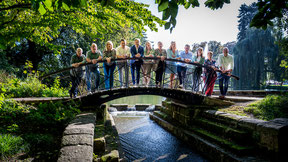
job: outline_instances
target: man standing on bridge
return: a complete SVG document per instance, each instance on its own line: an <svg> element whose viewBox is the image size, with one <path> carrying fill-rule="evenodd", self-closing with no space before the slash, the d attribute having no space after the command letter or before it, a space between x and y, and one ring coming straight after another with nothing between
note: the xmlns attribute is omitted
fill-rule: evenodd
<svg viewBox="0 0 288 162"><path fill-rule="evenodd" d="M224 99L228 90L230 75L231 77L231 73L234 67L234 60L233 56L229 54L229 51L227 47L226 46L223 50L223 54L219 55L218 60L217 62L220 68L221 72L218 78L219 78L219 83L220 91L221 95L219 97L220 99ZM224 89L223 86L223 82L224 84Z"/></svg>
<svg viewBox="0 0 288 162"><path fill-rule="evenodd" d="M100 50L97 50L97 45L94 43L93 42L90 48L91 50L86 52L86 61L89 63L93 63L91 64L86 66L86 81L88 93L92 93L91 92L91 75L93 72L95 79L95 83L92 83L96 85L92 86L96 88L94 89L92 89L92 91L96 91L94 90L97 89L98 89L100 80L100 74L97 62L101 60L102 58L102 54Z"/></svg>
<svg viewBox="0 0 288 162"><path fill-rule="evenodd" d="M129 71L127 63L127 60L120 60L122 61L117 61L116 65L117 65L119 73L119 76L120 86L123 87L123 83L125 83L125 86L128 87L129 79L129 75L128 73ZM119 58L125 59L130 57L130 49L127 45L126 47L126 41L125 39L121 39L120 44L120 46L116 48L116 57ZM125 81L123 81L123 69L125 73Z"/></svg>
<svg viewBox="0 0 288 162"><path fill-rule="evenodd" d="M131 72L133 85L135 86L135 68L136 70L136 86L138 86L140 81L140 70L143 63L143 60L140 58L143 58L144 54L144 49L140 44L140 39L136 38L134 41L134 45L130 48L131 57L134 58L135 58L135 60L131 60Z"/></svg>
<svg viewBox="0 0 288 162"><path fill-rule="evenodd" d="M77 48L76 53L71 58L71 59L70 63L73 68L70 70L70 74L72 82L72 86L69 92L71 99L73 94L75 98L77 95L78 87L81 81L82 75L83 77L83 72L82 67L78 67L82 64L85 63L85 56L81 53L83 52L82 48Z"/></svg>
<svg viewBox="0 0 288 162"><path fill-rule="evenodd" d="M179 63L177 66L177 71L180 83L179 88L183 88L183 84L185 88L186 86L187 88L185 81L186 74L187 68L188 65L184 63ZM180 52L179 56L180 57L176 59L182 59L180 60L187 62L185 63L191 62L192 58L192 53L188 50L190 50L190 45L186 44L184 48L185 50Z"/></svg>

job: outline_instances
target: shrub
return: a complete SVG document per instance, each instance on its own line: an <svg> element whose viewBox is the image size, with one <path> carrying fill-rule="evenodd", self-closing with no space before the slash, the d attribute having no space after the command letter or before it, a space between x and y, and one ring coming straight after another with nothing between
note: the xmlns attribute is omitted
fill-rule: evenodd
<svg viewBox="0 0 288 162"><path fill-rule="evenodd" d="M248 112L252 113L255 117L265 120L271 120L275 118L288 118L288 95L268 95L270 96L266 96L263 100L255 102L251 104L247 107L245 109L246 112Z"/></svg>
<svg viewBox="0 0 288 162"><path fill-rule="evenodd" d="M0 85L0 90L3 94L4 91L7 98L24 97L62 97L69 96L68 93L68 89L66 89L60 86L60 82L58 77L54 80L54 84L50 87L49 87L44 84L43 85L39 79L38 79L36 74L34 75L28 75L27 78L26 78L22 80L14 76L1 74L0 76L6 77L2 79L3 81Z"/></svg>

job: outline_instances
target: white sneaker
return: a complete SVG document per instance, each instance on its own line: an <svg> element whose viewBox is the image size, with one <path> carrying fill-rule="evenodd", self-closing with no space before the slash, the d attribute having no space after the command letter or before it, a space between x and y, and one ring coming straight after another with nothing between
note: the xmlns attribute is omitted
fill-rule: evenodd
<svg viewBox="0 0 288 162"><path fill-rule="evenodd" d="M178 87L182 89L183 87L183 85L181 83Z"/></svg>

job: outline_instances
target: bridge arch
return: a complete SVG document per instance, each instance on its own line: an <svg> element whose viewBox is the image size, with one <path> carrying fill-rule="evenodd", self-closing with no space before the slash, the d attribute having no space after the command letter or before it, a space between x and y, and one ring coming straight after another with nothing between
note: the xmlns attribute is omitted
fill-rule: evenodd
<svg viewBox="0 0 288 162"><path fill-rule="evenodd" d="M202 95L197 94L191 91L187 91L183 90L166 88L146 87L137 87L133 88L119 88L110 90L106 90L97 92L79 97L75 99L79 99L84 107L88 106L96 105L98 106L102 104L119 98L132 96L137 95L154 95L164 97L175 100L176 101L182 103L191 105L192 104L200 104L204 101L204 96Z"/></svg>

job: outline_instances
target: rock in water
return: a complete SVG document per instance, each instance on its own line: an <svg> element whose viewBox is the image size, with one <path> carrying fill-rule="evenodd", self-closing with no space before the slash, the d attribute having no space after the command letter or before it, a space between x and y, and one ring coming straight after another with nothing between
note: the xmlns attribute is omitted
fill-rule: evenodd
<svg viewBox="0 0 288 162"><path fill-rule="evenodd" d="M110 112L117 112L117 108L113 107L109 107L108 110Z"/></svg>
<svg viewBox="0 0 288 162"><path fill-rule="evenodd" d="M136 111L136 107L134 106L133 107L129 107L128 106L127 111Z"/></svg>

